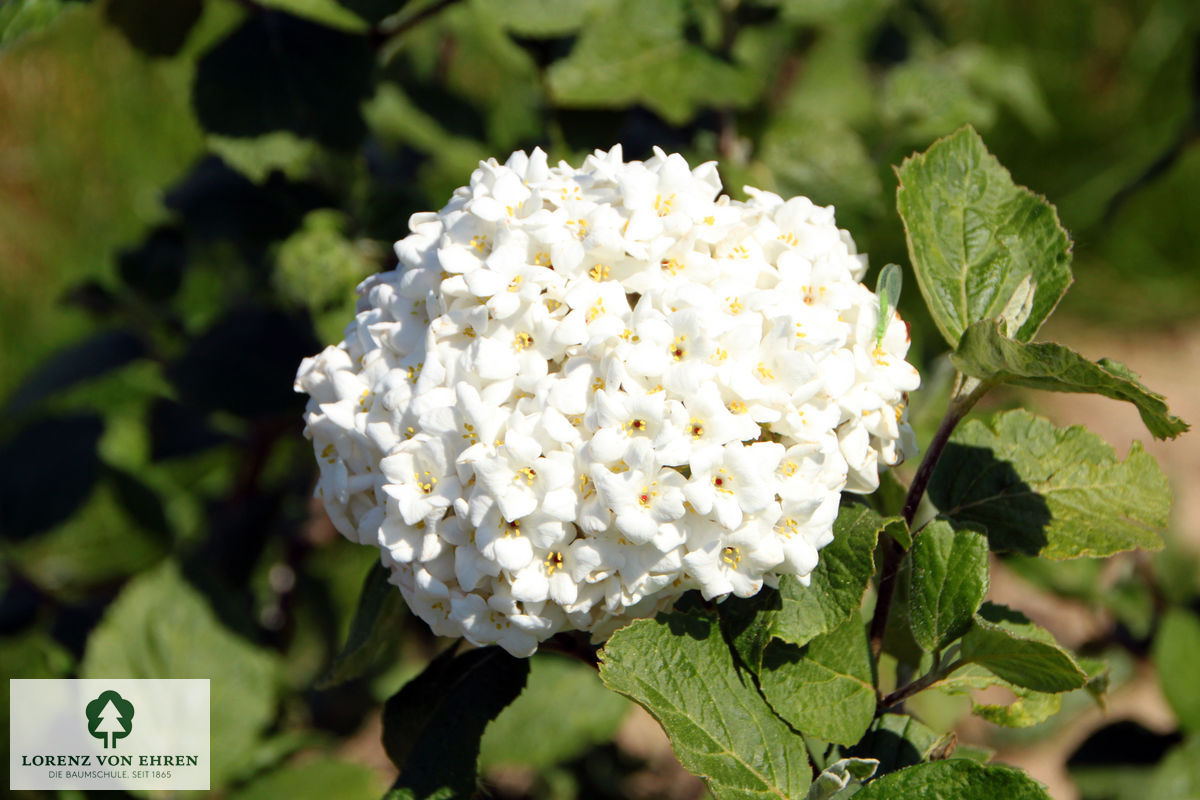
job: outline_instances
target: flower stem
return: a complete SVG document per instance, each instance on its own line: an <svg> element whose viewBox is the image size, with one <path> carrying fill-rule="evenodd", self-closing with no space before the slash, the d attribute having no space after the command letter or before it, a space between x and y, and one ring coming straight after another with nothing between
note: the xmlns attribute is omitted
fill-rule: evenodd
<svg viewBox="0 0 1200 800"><path fill-rule="evenodd" d="M906 495L902 513L905 523L911 527L917 511L939 459L950 437L957 425L992 385L970 378L964 379L960 376L956 391L950 402L948 409L926 452ZM883 548L883 562L876 603L871 623L869 637L873 655L877 658L881 652L897 576L904 553L903 547L893 538L889 537Z"/></svg>

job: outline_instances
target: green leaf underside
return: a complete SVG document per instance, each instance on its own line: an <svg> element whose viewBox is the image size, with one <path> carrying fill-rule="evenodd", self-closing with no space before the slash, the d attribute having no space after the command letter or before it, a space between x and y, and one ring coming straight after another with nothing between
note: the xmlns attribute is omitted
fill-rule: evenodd
<svg viewBox="0 0 1200 800"><path fill-rule="evenodd" d="M897 518L883 518L863 503L845 501L834 524L834 541L821 550L819 564L810 575L809 586L804 586L795 576L783 576L777 591L768 588L751 598L728 598L719 608L723 631L745 665L757 673L761 665L763 650L773 637L799 646L840 626L861 605L863 595L874 572L874 553L879 533L890 524L903 522Z"/></svg>
<svg viewBox="0 0 1200 800"><path fill-rule="evenodd" d="M909 603L911 628L914 638L923 649L929 652L939 651L966 632L988 588L988 544L985 534L964 528L956 530L945 520L935 520L923 529L914 542L908 556L911 571Z"/></svg>
<svg viewBox="0 0 1200 800"><path fill-rule="evenodd" d="M646 708L664 728L681 763L691 772L705 778L713 794L721 800L770 797L787 798L804 797L812 778L804 741L773 713L748 676L739 671L714 618L688 613L677 613L638 621L614 634L601 652L600 677L609 688L626 695Z"/></svg>
<svg viewBox="0 0 1200 800"><path fill-rule="evenodd" d="M995 686L1003 687L1014 695L1013 700L1006 704L977 702L972 698L972 713L994 724L1009 727L1027 727L1041 723L1058 713L1062 705L1062 693L1039 692L1010 683L979 664L967 664L936 685L938 689L952 693L969 693L974 690ZM1083 688L1103 707L1103 701L1107 688L1109 667L1106 662L1096 659L1075 659L1089 677ZM1053 637L1046 631L1010 613L1010 622L1004 623L1033 637L1053 644Z"/></svg>
<svg viewBox="0 0 1200 800"><path fill-rule="evenodd" d="M1200 684L1196 679L1196 669L1200 661L1200 619L1193 613L1180 609L1172 609L1165 616L1155 637L1153 655L1164 694L1183 728L1194 733L1200 732Z"/></svg>
<svg viewBox="0 0 1200 800"><path fill-rule="evenodd" d="M1072 281L1069 264L1071 245L1053 207L1041 197L1013 183L1009 172L987 151L979 135L969 126L934 143L926 152L907 159L898 169L897 207L905 225L910 258L923 296L940 331L953 348L968 325L983 319L1000 316L1025 278L1034 282L1032 309L1016 333L1015 339L1029 341L1056 306Z"/></svg>
<svg viewBox="0 0 1200 800"><path fill-rule="evenodd" d="M958 758L917 765L892 773L869 783L854 797L859 800L985 800L1051 800L1044 788L1020 770L1000 766L980 764L972 760Z"/></svg>
<svg viewBox="0 0 1200 800"><path fill-rule="evenodd" d="M930 483L929 496L942 515L953 523L986 528L991 549L1061 559L1085 556L1102 557L1133 548L1160 549L1168 520L1171 490L1154 460L1135 441L1125 462L1118 461L1110 445L1080 426L1060 430L1048 421L1019 409L996 416L989 424L973 420L958 428L944 451Z"/></svg>
<svg viewBox="0 0 1200 800"><path fill-rule="evenodd" d="M474 792L480 741L486 727L524 688L529 668L529 660L514 658L497 646L471 650L455 657L450 649L438 657L418 676L408 683L385 703L383 722L383 743L389 757L401 772L394 787L402 797L411 797L415 800L438 797L470 797Z"/></svg>
<svg viewBox="0 0 1200 800"><path fill-rule="evenodd" d="M554 99L563 106L612 108L640 102L651 108L672 124L687 122L701 106L725 106L744 107L753 102L760 87L757 74L717 58L684 38L685 10L682 0L618 0L595 9L569 56L553 64L545 74Z"/></svg>
<svg viewBox="0 0 1200 800"><path fill-rule="evenodd" d="M1170 414L1164 397L1150 390L1124 364L1108 359L1092 362L1064 346L1053 343L1022 343L1005 336L1000 321L988 319L971 325L964 333L952 357L955 367L965 374L990 382L1004 382L1049 391L1098 394L1134 404L1147 428L1157 439L1173 438L1190 429L1186 422Z"/></svg>
<svg viewBox="0 0 1200 800"><path fill-rule="evenodd" d="M1004 680L1020 687L1046 693L1057 693L1084 687L1088 679L1087 675L1067 652L1056 645L1049 633L1035 625L1019 613L995 604L987 603L982 607L962 640L960 657L964 662L978 664Z"/></svg>
<svg viewBox="0 0 1200 800"><path fill-rule="evenodd" d="M1018 686L1002 679L981 665L969 664L954 672L950 677L936 685L941 690L952 693L969 693L974 690L995 686L1004 687L1013 693L1014 699L1009 704L981 703L972 700L972 713L995 724L1007 727L1028 727L1044 721L1058 712L1061 708L1062 694L1038 692Z"/></svg>
<svg viewBox="0 0 1200 800"><path fill-rule="evenodd" d="M803 733L834 743L848 745L858 742L873 721L876 705L871 656L864 625L857 615L853 616L832 632L812 640L803 648L777 640L765 649L759 681L763 694L777 714Z"/></svg>
<svg viewBox="0 0 1200 800"><path fill-rule="evenodd" d="M344 645L327 674L318 682L317 689L331 687L362 676L380 662L394 644L397 629L407 612L398 588L388 582L389 570L377 563L365 578L357 609Z"/></svg>

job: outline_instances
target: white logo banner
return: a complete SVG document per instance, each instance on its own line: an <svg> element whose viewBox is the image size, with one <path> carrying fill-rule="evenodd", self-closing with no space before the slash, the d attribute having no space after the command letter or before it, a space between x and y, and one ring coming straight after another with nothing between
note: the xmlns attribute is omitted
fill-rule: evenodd
<svg viewBox="0 0 1200 800"><path fill-rule="evenodd" d="M114 679L10 679L10 790L70 789L113 790L206 790L210 788L209 685L208 679L163 680Z"/></svg>

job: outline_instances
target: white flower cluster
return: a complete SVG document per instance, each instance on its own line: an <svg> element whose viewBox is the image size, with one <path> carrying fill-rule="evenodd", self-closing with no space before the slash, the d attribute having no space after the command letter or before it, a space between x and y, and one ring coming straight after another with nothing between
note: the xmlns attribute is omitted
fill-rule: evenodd
<svg viewBox="0 0 1200 800"><path fill-rule="evenodd" d="M904 401L920 377L906 361L907 327L892 310L881 326L879 299L859 282L867 266L848 233L835 227L833 209L748 188L749 203L723 197L714 163L691 169L679 154L624 163L620 147L588 157L581 169L550 165L540 150L482 164L440 212L413 215L410 235L396 244L400 266L363 282L358 313L341 344L303 362L295 386L311 396L305 421L322 469L317 492L338 529L351 540L378 546L409 606L440 635L459 636L525 656L558 630L580 629L600 640L632 618L652 615L696 587L708 598L752 595L784 574L808 576L831 537L841 491L871 492L881 469L914 452Z"/></svg>

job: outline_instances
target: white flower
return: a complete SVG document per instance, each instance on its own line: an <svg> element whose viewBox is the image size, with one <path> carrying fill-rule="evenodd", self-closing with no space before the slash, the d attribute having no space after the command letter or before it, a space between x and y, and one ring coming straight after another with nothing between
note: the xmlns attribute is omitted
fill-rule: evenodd
<svg viewBox="0 0 1200 800"><path fill-rule="evenodd" d="M339 532L375 547L410 606L438 635L461 636L478 645L497 644L523 657L559 630L576 627L600 640L633 618L654 614L692 588L711 598L750 595L787 574L806 582L831 534L842 491L873 491L880 470L914 453L905 404L920 378L906 360L907 328L895 315L878 335L879 300L861 284L867 264L829 208L748 188L749 203L722 197L715 164L690 168L682 157L657 150L646 162L626 162L619 147L589 156L581 168L551 164L540 150L482 163L441 211L413 215L410 235L396 243L399 268L366 280L344 342L302 362L295 387L310 396L305 418L321 472L316 491Z"/></svg>

